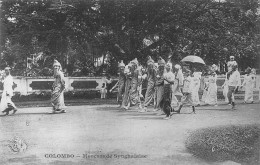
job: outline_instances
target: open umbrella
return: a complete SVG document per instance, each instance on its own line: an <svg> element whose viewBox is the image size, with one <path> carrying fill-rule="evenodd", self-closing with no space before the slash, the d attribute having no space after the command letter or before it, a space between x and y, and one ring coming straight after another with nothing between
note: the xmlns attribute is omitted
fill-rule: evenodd
<svg viewBox="0 0 260 165"><path fill-rule="evenodd" d="M190 56L187 56L180 61L182 62L195 64L197 63L198 64L204 64L205 66L205 63L203 59L201 57L193 55L188 55Z"/></svg>

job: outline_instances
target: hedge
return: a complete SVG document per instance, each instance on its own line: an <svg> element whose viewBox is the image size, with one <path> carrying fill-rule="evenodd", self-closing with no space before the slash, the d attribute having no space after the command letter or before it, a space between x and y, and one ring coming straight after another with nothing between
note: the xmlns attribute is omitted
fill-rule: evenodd
<svg viewBox="0 0 260 165"><path fill-rule="evenodd" d="M260 125L240 125L238 126L228 126L208 128L197 130L191 133L186 140L185 145L187 150L195 156L203 159L209 161L224 161L229 160L240 163L245 164L259 164L259 157L260 151L259 153L260 141Z"/></svg>
<svg viewBox="0 0 260 165"><path fill-rule="evenodd" d="M12 98L12 100L17 102L30 101L37 101L50 100L51 96L51 92L41 91L39 92L35 92L29 95L22 95L19 93L14 93L14 95ZM90 90L88 91L72 91L64 92L64 98L67 99L91 99L100 98L100 92L96 90ZM112 93L110 96L110 98L116 98L116 93Z"/></svg>

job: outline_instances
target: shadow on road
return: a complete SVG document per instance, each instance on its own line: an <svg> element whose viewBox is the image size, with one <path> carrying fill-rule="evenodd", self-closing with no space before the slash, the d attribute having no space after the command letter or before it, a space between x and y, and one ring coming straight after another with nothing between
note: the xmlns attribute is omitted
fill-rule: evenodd
<svg viewBox="0 0 260 165"><path fill-rule="evenodd" d="M17 116L32 115L57 115L60 113L51 113L45 112L47 113L19 113L7 115L0 115L0 117L10 117Z"/></svg>
<svg viewBox="0 0 260 165"><path fill-rule="evenodd" d="M234 112L238 110L233 110L230 108L221 109L219 108L209 108L211 109L208 108L206 109L198 109L201 111L234 111Z"/></svg>

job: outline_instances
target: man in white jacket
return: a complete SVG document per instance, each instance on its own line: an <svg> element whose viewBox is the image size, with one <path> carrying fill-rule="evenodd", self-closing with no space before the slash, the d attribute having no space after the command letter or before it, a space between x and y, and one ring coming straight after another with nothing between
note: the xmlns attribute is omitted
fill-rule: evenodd
<svg viewBox="0 0 260 165"><path fill-rule="evenodd" d="M17 110L17 109L15 105L12 101L11 99L13 95L13 87L12 89L13 83L13 78L10 73L10 69L11 68L7 67L5 69L5 77L3 81L2 80L3 86L3 91L0 105L0 109L2 112L3 113L7 113L4 115L8 115L10 111L14 110L13 111L13 115Z"/></svg>

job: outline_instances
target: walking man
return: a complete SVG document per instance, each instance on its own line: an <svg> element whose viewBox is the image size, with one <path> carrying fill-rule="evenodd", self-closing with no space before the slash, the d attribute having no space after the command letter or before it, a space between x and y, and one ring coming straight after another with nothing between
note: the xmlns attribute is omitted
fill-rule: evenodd
<svg viewBox="0 0 260 165"><path fill-rule="evenodd" d="M3 111L1 112L6 114L4 115L8 115L10 111L14 110L13 111L13 114L15 114L17 110L16 106L15 105L12 101L11 99L13 95L13 87L12 89L13 83L13 78L10 73L10 67L6 67L5 70L5 77L3 81L2 80L3 86L3 91L0 106L0 110Z"/></svg>
<svg viewBox="0 0 260 165"><path fill-rule="evenodd" d="M235 103L233 99L232 100L232 95L234 95L234 94L238 89L240 85L241 87L241 83L240 74L237 69L237 65L235 64L233 65L232 66L232 71L231 71L229 76L228 79L228 93L227 93L229 104L233 105L232 106L232 110L236 109L235 108Z"/></svg>
<svg viewBox="0 0 260 165"><path fill-rule="evenodd" d="M167 63L166 68L166 73L164 75L164 91L163 98L161 104L162 104L161 106L163 111L166 115L167 116L163 119L170 119L170 114L172 110L171 106L172 88L172 84L174 83L175 77L174 73L171 71L172 67L172 65L171 63Z"/></svg>
<svg viewBox="0 0 260 165"><path fill-rule="evenodd" d="M193 101L193 96L192 98L193 93L192 90L194 89L195 85L195 83L192 76L194 75L188 70L187 72L186 70L185 77L182 90L183 96L182 96L180 104L178 110L174 112L180 113L181 110L185 102L187 102L192 105L192 109L194 114L195 112L195 105Z"/></svg>
<svg viewBox="0 0 260 165"><path fill-rule="evenodd" d="M156 99L155 98L156 103L155 106L155 110L162 110L161 104L162 106L161 102L163 98L164 88L163 83L164 85L164 79L163 75L164 75L165 64L165 60L160 57L159 61L158 62L158 69L156 75L156 79L155 83L156 93L155 97Z"/></svg>
<svg viewBox="0 0 260 165"><path fill-rule="evenodd" d="M154 64L154 60L149 56L149 58L147 62L148 68L147 75L148 83L146 92L145 97L144 105L144 109L139 112L146 112L147 110L148 105L152 102L154 97L155 87L156 72Z"/></svg>

